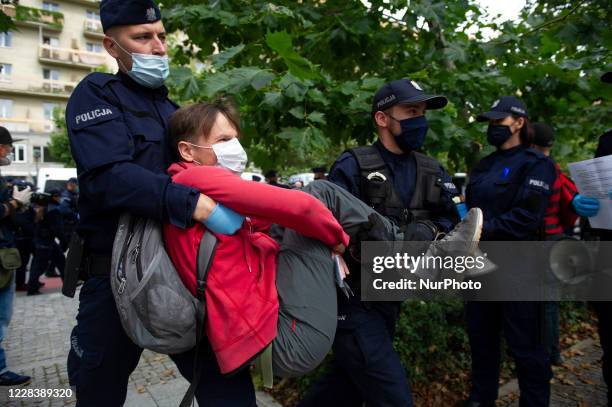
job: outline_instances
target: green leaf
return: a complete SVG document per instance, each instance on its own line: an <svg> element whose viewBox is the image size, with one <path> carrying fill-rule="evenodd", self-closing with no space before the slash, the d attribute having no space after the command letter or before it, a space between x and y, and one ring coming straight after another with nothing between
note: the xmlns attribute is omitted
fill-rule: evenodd
<svg viewBox="0 0 612 407"><path fill-rule="evenodd" d="M308 114L308 120L314 123L325 125L326 123L325 114L320 112L315 111Z"/></svg>
<svg viewBox="0 0 612 407"><path fill-rule="evenodd" d="M212 64L214 68L219 69L225 65L228 61L239 53L243 50L245 46L244 44L240 44L240 45L228 48L217 54L215 54L210 57Z"/></svg>
<svg viewBox="0 0 612 407"><path fill-rule="evenodd" d="M303 101L308 89L305 83L301 81L289 73L288 73L280 80L279 85L283 91L284 95L294 100L299 102Z"/></svg>
<svg viewBox="0 0 612 407"><path fill-rule="evenodd" d="M0 10L0 32L6 32L15 28L15 25L13 21L8 15L3 12L5 11Z"/></svg>
<svg viewBox="0 0 612 407"><path fill-rule="evenodd" d="M268 71L261 71L256 74L253 78L251 82L251 86L257 91L267 86L274 80L276 76L272 73Z"/></svg>
<svg viewBox="0 0 612 407"><path fill-rule="evenodd" d="M176 67L172 66L168 80L168 86L172 88L177 89L181 96L186 99L189 100L196 98L201 91L196 75L188 68L184 67Z"/></svg>
<svg viewBox="0 0 612 407"><path fill-rule="evenodd" d="M285 31L279 31L281 32L270 33L266 34L266 43L272 50L276 51L286 64L292 74L301 79L316 79L321 77L319 73L314 70L314 67L311 62L299 55L294 49L292 43L292 36Z"/></svg>
<svg viewBox="0 0 612 407"><path fill-rule="evenodd" d="M207 76L203 81L204 90L204 94L206 98L212 98L216 94L221 91L226 89L228 85L229 81L228 76L224 73L220 72Z"/></svg>
<svg viewBox="0 0 612 407"><path fill-rule="evenodd" d="M304 108L301 106L296 106L289 110L289 113L296 118L302 120L304 119Z"/></svg>
<svg viewBox="0 0 612 407"><path fill-rule="evenodd" d="M330 103L329 99L319 90L317 89L310 89L307 94L310 100L316 103L319 103L327 107Z"/></svg>
<svg viewBox="0 0 612 407"><path fill-rule="evenodd" d="M561 44L556 40L554 33L548 32L541 36L541 48L540 52L543 54L552 54L559 50Z"/></svg>
<svg viewBox="0 0 612 407"><path fill-rule="evenodd" d="M286 128L282 128L280 132L276 134L276 137L283 139L291 140L295 140L303 136L304 129L300 129L293 127L284 127Z"/></svg>
<svg viewBox="0 0 612 407"><path fill-rule="evenodd" d="M264 96L263 104L270 106L274 108L278 108L281 106L282 98L282 94L279 92L266 92Z"/></svg>

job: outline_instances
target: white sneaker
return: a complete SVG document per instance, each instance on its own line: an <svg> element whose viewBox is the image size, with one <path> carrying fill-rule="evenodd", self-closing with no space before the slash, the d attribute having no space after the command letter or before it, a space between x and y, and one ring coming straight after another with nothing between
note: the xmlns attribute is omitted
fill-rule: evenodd
<svg viewBox="0 0 612 407"><path fill-rule="evenodd" d="M442 239L433 241L425 254L426 257L465 256L474 256L478 248L483 226L483 214L481 208L472 208L468 212L461 222L460 222L447 234ZM438 280L443 270L427 268L426 269L418 268L413 273L423 279L434 280ZM476 274L481 275L480 271Z"/></svg>

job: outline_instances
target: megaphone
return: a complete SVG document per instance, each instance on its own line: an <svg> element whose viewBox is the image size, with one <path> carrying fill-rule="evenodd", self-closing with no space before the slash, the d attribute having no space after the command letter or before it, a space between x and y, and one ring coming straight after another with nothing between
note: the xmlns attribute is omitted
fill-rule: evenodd
<svg viewBox="0 0 612 407"><path fill-rule="evenodd" d="M561 282L565 284L574 285L579 284L588 278L590 274L594 273L596 269L595 253L588 247L583 242L572 239L561 240L552 246L549 253L549 263L552 274Z"/></svg>

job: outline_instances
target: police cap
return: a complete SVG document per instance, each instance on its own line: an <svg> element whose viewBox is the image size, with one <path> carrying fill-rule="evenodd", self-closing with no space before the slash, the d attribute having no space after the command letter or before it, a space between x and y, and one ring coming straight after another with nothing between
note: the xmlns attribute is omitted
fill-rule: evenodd
<svg viewBox="0 0 612 407"><path fill-rule="evenodd" d="M393 81L382 86L375 94L372 107L372 114L389 108L397 104L403 104L425 102L427 109L439 109L444 107L448 102L446 97L439 95L432 95L425 93L421 87L414 81L406 78Z"/></svg>
<svg viewBox="0 0 612 407"><path fill-rule="evenodd" d="M161 13L154 0L102 0L100 4L100 18L104 33L110 28L115 26L128 25L146 24L155 22L161 19Z"/></svg>
<svg viewBox="0 0 612 407"><path fill-rule="evenodd" d="M525 104L519 99L513 96L502 96L493 103L490 111L481 114L477 116L477 121L485 121L501 119L511 115L528 118L528 112Z"/></svg>

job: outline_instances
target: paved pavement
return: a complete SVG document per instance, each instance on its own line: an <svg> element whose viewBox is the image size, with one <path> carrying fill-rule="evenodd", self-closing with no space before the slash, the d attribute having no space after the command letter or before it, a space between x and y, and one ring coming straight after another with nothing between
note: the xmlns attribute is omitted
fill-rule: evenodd
<svg viewBox="0 0 612 407"><path fill-rule="evenodd" d="M15 300L13 319L3 345L7 353L7 361L10 369L33 377L33 383L20 389L69 389L66 366L66 360L69 347L69 334L74 323L79 300L68 299L57 292L59 279L48 279L42 295L28 297L20 292ZM144 351L138 366L130 378L129 388L125 407L177 407L188 386L188 382L181 377L173 362L165 355ZM52 406L75 405L75 397L57 398L10 398L9 388L0 388L0 406ZM266 393L257 392L258 407L282 407ZM26 320L25 315L33 316Z"/></svg>
<svg viewBox="0 0 612 407"><path fill-rule="evenodd" d="M65 298L57 291L60 285L57 279L48 279L43 295L28 297L19 292L15 301L14 314L4 346L7 352L8 365L13 370L33 377L33 383L24 389L69 389L66 367L66 359L69 346L69 333L73 325L79 301ZM601 375L601 351L597 339L588 339L563 352L567 362L561 367L554 368L555 374L552 384L551 407L597 407L606 405L606 388ZM130 378L130 384L126 403L127 407L154 407L177 406L185 391L188 384L179 374L174 364L167 356L144 351L138 366ZM0 388L0 406L58 406L75 404L75 397L59 398L9 398L8 388ZM518 383L514 380L500 388L501 397L498 406L518 407ZM262 407L283 407L265 393L257 392L258 405ZM25 315L33 316L26 320Z"/></svg>
<svg viewBox="0 0 612 407"><path fill-rule="evenodd" d="M561 367L553 367L554 377L551 382L551 407L603 407L607 406L606 388L601 371L601 360L602 352L598 340L589 338L562 352L565 362ZM514 380L501 387L500 394L507 395L499 401L497 406L518 407L518 382Z"/></svg>

